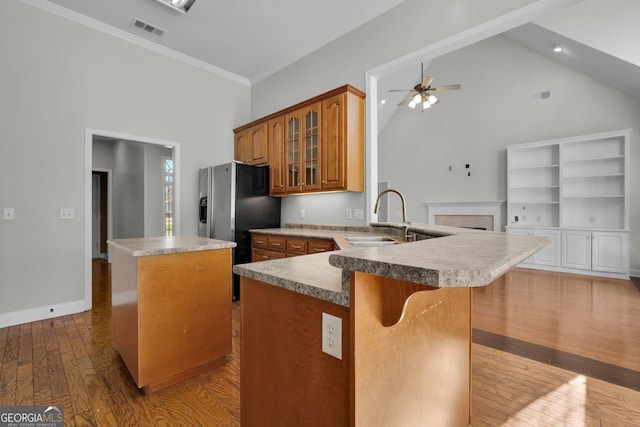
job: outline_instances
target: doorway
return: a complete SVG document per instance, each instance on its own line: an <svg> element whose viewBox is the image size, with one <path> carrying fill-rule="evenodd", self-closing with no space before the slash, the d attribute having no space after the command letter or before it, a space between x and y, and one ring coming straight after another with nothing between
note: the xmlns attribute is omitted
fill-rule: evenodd
<svg viewBox="0 0 640 427"><path fill-rule="evenodd" d="M103 259L108 260L108 248L107 241L111 236L110 216L109 212L111 209L111 170L104 170L94 169L92 172L92 212L91 216L92 220L92 259Z"/></svg>
<svg viewBox="0 0 640 427"><path fill-rule="evenodd" d="M92 261L94 257L110 259L107 240L119 238L165 236L167 224L167 202L163 195L167 193L163 181L166 177L164 170L167 158L171 159L170 220L171 235L180 235L180 144L176 142L94 129L85 129L85 252L84 282L85 287L84 310L92 309ZM118 150L111 151L110 144L118 144ZM129 181L132 175L138 176L135 182ZM94 149L94 141L101 141Z"/></svg>

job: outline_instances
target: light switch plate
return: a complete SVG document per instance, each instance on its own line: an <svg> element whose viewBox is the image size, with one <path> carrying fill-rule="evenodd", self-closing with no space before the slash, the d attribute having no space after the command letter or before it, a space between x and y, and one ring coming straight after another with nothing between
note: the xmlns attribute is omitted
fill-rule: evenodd
<svg viewBox="0 0 640 427"><path fill-rule="evenodd" d="M64 220L69 220L74 219L74 209L72 208L60 208L60 212L59 219Z"/></svg>
<svg viewBox="0 0 640 427"><path fill-rule="evenodd" d="M13 208L3 208L3 219L6 220L14 220L15 218L15 209Z"/></svg>
<svg viewBox="0 0 640 427"><path fill-rule="evenodd" d="M363 209L354 209L353 213L354 215L354 219L357 220L364 220Z"/></svg>
<svg viewBox="0 0 640 427"><path fill-rule="evenodd" d="M346 208L345 213L345 218L348 220L352 220L353 218L353 212L351 208Z"/></svg>

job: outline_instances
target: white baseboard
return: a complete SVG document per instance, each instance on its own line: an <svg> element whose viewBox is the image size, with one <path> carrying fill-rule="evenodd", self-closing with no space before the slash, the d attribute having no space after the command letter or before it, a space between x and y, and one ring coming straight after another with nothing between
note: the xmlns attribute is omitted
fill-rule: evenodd
<svg viewBox="0 0 640 427"><path fill-rule="evenodd" d="M78 300L54 305L50 305L23 310L0 314L0 328L47 319L73 314L85 311L85 300Z"/></svg>
<svg viewBox="0 0 640 427"><path fill-rule="evenodd" d="M639 270L634 269L630 270L630 276L635 277L640 277L640 270Z"/></svg>

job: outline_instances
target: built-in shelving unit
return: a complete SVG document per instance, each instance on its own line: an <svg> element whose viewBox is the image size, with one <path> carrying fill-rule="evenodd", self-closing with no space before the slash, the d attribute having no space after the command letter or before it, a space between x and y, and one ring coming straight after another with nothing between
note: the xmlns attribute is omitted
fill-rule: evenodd
<svg viewBox="0 0 640 427"><path fill-rule="evenodd" d="M629 191L628 186L628 164L629 130L617 131L507 146L508 172L508 220L507 231L531 234L544 234L560 241L553 251L556 257L545 257L544 263L536 263L535 258L528 260L528 265L574 269L598 272L606 271L608 276L628 276ZM594 265L593 259L608 261L605 267ZM595 249L605 247L608 253L593 253ZM596 240L607 238L606 246ZM619 256L610 252L614 249L619 252ZM580 245L591 246L588 251ZM583 251L576 257L576 251Z"/></svg>

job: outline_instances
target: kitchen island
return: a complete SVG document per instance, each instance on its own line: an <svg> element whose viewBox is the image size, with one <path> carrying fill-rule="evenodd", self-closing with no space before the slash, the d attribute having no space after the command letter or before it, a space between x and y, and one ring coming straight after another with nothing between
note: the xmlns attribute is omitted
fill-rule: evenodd
<svg viewBox="0 0 640 427"><path fill-rule="evenodd" d="M470 420L471 288L486 285L502 278L507 271L548 243L545 238L417 224L408 230L424 240L379 247L364 247L235 266L233 271L242 276L241 413L243 426L273 425L368 426L467 426ZM321 237L336 231L336 243L355 232L370 233L374 230L349 230L277 229L258 231L264 233ZM373 228L376 233L395 234L400 227L390 225ZM326 314L340 318L339 327L322 323ZM335 348L341 347L338 358L323 352L323 344Z"/></svg>
<svg viewBox="0 0 640 427"><path fill-rule="evenodd" d="M138 388L148 394L224 363L226 355L231 353L231 251L236 243L199 237L184 236L109 240L112 250L112 332L114 344Z"/></svg>

